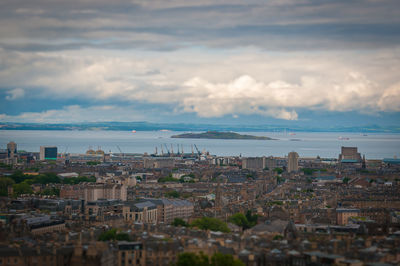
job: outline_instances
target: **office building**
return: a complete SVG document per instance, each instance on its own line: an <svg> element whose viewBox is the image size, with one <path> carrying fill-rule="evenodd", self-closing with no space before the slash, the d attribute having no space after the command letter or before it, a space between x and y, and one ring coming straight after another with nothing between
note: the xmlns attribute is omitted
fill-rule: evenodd
<svg viewBox="0 0 400 266"><path fill-rule="evenodd" d="M353 209L339 208L337 209L336 210L336 221L338 225L347 225L350 217L358 217L360 214L360 210L358 209Z"/></svg>
<svg viewBox="0 0 400 266"><path fill-rule="evenodd" d="M341 149L341 153L339 156L339 161L344 163L345 162L350 162L357 163L362 161L362 159L360 153L358 153L358 151L357 147L343 147L342 145Z"/></svg>
<svg viewBox="0 0 400 266"><path fill-rule="evenodd" d="M40 146L40 160L44 161L45 160L56 160L57 158L57 147Z"/></svg>
<svg viewBox="0 0 400 266"><path fill-rule="evenodd" d="M158 218L157 210L157 206L153 203L149 201L146 201L142 202L129 202L125 203L125 206L123 206L123 216L125 221L128 221L144 223L157 223L157 216Z"/></svg>
<svg viewBox="0 0 400 266"><path fill-rule="evenodd" d="M277 167L277 160L271 156L270 157L266 157L265 160L264 168L268 168L268 170L272 170Z"/></svg>
<svg viewBox="0 0 400 266"><path fill-rule="evenodd" d="M80 199L84 199L86 201L96 201L100 199L107 199L111 200L114 199L118 199L123 201L127 201L127 187L123 185L119 184L92 183L83 183L75 185L65 185L61 187L60 192L60 198Z"/></svg>
<svg viewBox="0 0 400 266"><path fill-rule="evenodd" d="M17 144L14 142L9 142L7 145L7 154L8 158L14 158L17 154Z"/></svg>
<svg viewBox="0 0 400 266"><path fill-rule="evenodd" d="M263 157L248 157L242 159L242 169L263 170L265 167L265 158Z"/></svg>
<svg viewBox="0 0 400 266"><path fill-rule="evenodd" d="M12 164L18 163L17 162L17 144L14 142L9 142L7 145L7 163Z"/></svg>
<svg viewBox="0 0 400 266"><path fill-rule="evenodd" d="M173 158L144 158L144 168L173 168L175 165L175 159Z"/></svg>
<svg viewBox="0 0 400 266"><path fill-rule="evenodd" d="M287 169L289 173L298 171L298 161L299 155L295 152L290 152L288 155L288 167Z"/></svg>
<svg viewBox="0 0 400 266"><path fill-rule="evenodd" d="M157 206L157 221L162 223L169 224L173 222L175 218L180 218L187 221L193 215L194 211L194 204L186 200L174 199L168 199L162 198L164 199L145 199L153 203Z"/></svg>

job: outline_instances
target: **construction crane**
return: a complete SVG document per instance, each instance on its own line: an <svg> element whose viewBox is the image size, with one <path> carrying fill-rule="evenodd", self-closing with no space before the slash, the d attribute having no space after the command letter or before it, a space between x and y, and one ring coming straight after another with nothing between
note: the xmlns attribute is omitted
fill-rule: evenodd
<svg viewBox="0 0 400 266"><path fill-rule="evenodd" d="M166 144L164 144L165 147L168 155L170 155L170 152Z"/></svg>
<svg viewBox="0 0 400 266"><path fill-rule="evenodd" d="M194 146L197 152L199 157L200 157L201 153L198 148L196 144L194 144Z"/></svg>
<svg viewBox="0 0 400 266"><path fill-rule="evenodd" d="M122 155L123 159L124 158L124 154L119 146L117 145L118 150L119 150Z"/></svg>

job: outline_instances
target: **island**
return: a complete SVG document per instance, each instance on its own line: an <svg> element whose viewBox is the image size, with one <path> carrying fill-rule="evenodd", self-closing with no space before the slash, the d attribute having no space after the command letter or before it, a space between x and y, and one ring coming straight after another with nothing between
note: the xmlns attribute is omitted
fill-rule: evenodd
<svg viewBox="0 0 400 266"><path fill-rule="evenodd" d="M171 136L171 138L181 138L202 139L233 139L252 140L275 140L275 139L263 136L244 135L232 132L224 132L210 131L206 131L208 132L200 133L187 133L176 135Z"/></svg>

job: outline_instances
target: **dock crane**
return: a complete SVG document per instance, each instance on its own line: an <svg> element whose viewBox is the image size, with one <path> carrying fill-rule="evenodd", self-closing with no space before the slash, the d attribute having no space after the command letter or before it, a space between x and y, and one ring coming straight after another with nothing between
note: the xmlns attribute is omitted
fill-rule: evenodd
<svg viewBox="0 0 400 266"><path fill-rule="evenodd" d="M199 159L201 155L201 153L198 148L196 144L194 144L194 146L198 154Z"/></svg>
<svg viewBox="0 0 400 266"><path fill-rule="evenodd" d="M167 146L168 145L164 144L165 147L168 155L170 155L170 151Z"/></svg>
<svg viewBox="0 0 400 266"><path fill-rule="evenodd" d="M123 159L124 158L124 154L119 146L117 145L118 150L119 150L122 155Z"/></svg>

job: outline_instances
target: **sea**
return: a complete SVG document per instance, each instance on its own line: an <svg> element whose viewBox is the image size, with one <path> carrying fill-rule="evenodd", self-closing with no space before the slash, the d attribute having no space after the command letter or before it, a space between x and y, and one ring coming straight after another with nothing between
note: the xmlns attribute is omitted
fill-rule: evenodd
<svg viewBox="0 0 400 266"><path fill-rule="evenodd" d="M179 146L179 152L191 153L193 148L194 152L208 151L211 155L226 156L274 156L285 157L290 151L295 151L302 157L338 158L342 146L351 147L358 147L358 151L368 159L400 158L400 134L371 133L365 134L361 133L331 132L239 132L245 134L270 137L276 140L253 140L189 139L171 138L171 136L184 133L185 132L163 131L65 131L41 130L0 130L0 149L5 149L8 142L13 141L17 143L18 150L23 150L31 152L39 152L41 146L58 146L58 153L84 153L89 149L101 149L106 152L119 153L144 153L153 154L156 150L160 154L162 150L166 153L168 151L176 153Z"/></svg>

